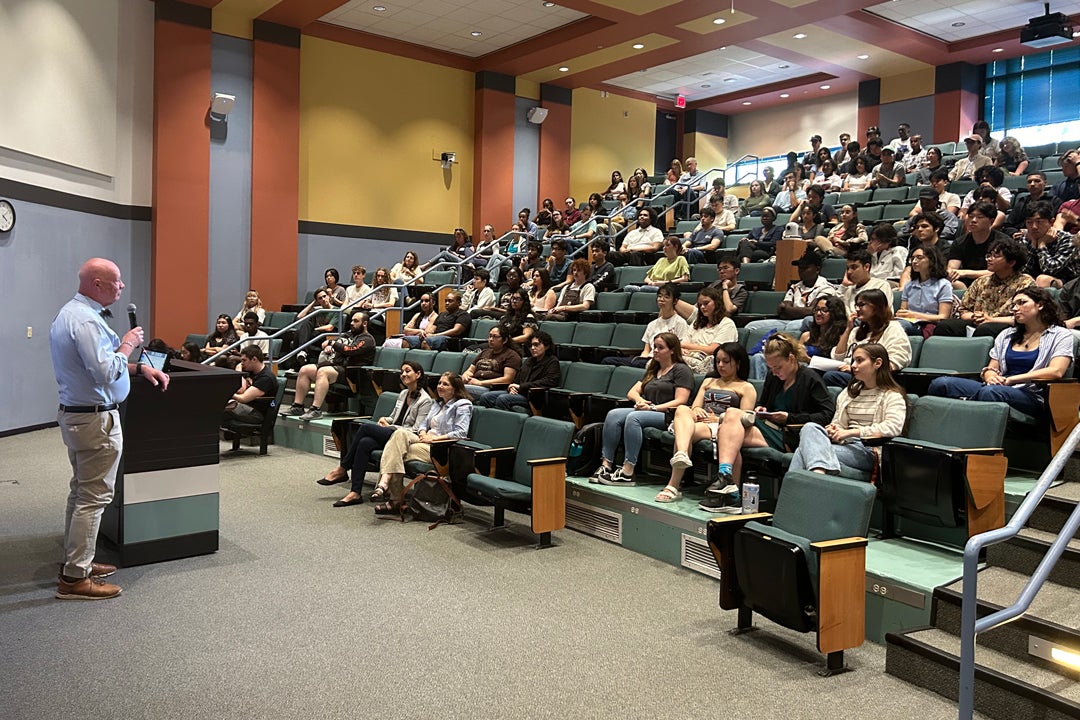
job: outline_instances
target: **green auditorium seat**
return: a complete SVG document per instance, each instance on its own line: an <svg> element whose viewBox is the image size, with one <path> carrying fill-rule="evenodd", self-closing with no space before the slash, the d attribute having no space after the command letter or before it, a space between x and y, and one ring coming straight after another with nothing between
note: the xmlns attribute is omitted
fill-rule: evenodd
<svg viewBox="0 0 1080 720"><path fill-rule="evenodd" d="M577 323L556 321L542 321L539 325L539 329L547 333L552 336L553 341L557 346L566 343L571 342L575 329Z"/></svg>
<svg viewBox="0 0 1080 720"><path fill-rule="evenodd" d="M753 291L764 290L771 290L773 285L775 272L775 264L770 262L743 263L740 268L739 280L745 284L748 289ZM775 304L773 310L775 312Z"/></svg>
<svg viewBox="0 0 1080 720"><path fill-rule="evenodd" d="M829 257L823 260L822 264L821 275L831 282L838 283L842 280L846 271L846 262L845 258Z"/></svg>
<svg viewBox="0 0 1080 720"><path fill-rule="evenodd" d="M593 309L579 313L579 320L589 322L602 322L607 323L612 322L615 312L627 309L631 298L634 294L619 292L602 292L597 294Z"/></svg>
<svg viewBox="0 0 1080 720"><path fill-rule="evenodd" d="M837 202L838 205L851 205L859 207L865 204L871 199L872 191L867 190L865 191L841 192Z"/></svg>
<svg viewBox="0 0 1080 720"><path fill-rule="evenodd" d="M616 285L621 288L627 285L643 285L649 268L650 267L626 266L621 266L617 268L615 273Z"/></svg>
<svg viewBox="0 0 1080 720"><path fill-rule="evenodd" d="M580 358L588 362L597 363L602 362L605 357L616 355L632 356L639 354L644 346L642 338L646 329L646 324L624 323L617 323L614 327L610 341L605 345L589 348L581 348Z"/></svg>
<svg viewBox="0 0 1080 720"><path fill-rule="evenodd" d="M879 188L874 190L869 205L883 205L895 203L906 202L908 194L908 187L889 188Z"/></svg>
<svg viewBox="0 0 1080 720"><path fill-rule="evenodd" d="M866 540L876 489L869 483L799 471L787 473L774 512L732 516L710 519L706 534L720 571L720 607L738 610L738 631L752 629L754 612L797 632L816 632L818 651L826 655L826 667L818 673L826 675L844 671L843 651L861 645L865 638L865 554Z"/></svg>
<svg viewBox="0 0 1080 720"><path fill-rule="evenodd" d="M690 278L691 282L699 282L709 284L718 281L718 274L716 264L699 264L690 265Z"/></svg>
<svg viewBox="0 0 1080 720"><path fill-rule="evenodd" d="M680 221L676 223L674 234L681 237L687 232L691 232L698 226L698 221Z"/></svg>
<svg viewBox="0 0 1080 720"><path fill-rule="evenodd" d="M881 219L886 206L882 205L865 205L858 208L858 213L859 221L866 225L879 221Z"/></svg>
<svg viewBox="0 0 1080 720"><path fill-rule="evenodd" d="M740 318L749 320L762 319L776 316L778 305L783 299L785 293L780 291L764 290L749 292L747 303L742 313L740 313Z"/></svg>
<svg viewBox="0 0 1080 720"><path fill-rule="evenodd" d="M910 209L909 205L904 204L900 205L891 205L883 207L881 213L880 220L888 222L895 222L907 219ZM860 218L862 218L862 214L860 210Z"/></svg>
<svg viewBox="0 0 1080 720"><path fill-rule="evenodd" d="M740 230L749 230L761 226L761 222L760 217L754 216L746 216L748 217L743 217L738 220L737 229Z"/></svg>
<svg viewBox="0 0 1080 720"><path fill-rule="evenodd" d="M913 358L911 366L905 368L897 375L897 379L907 391L921 396L926 394L929 384L934 378L945 375L977 379L981 369L986 366L994 340L990 337L949 337L933 336L923 341L919 358Z"/></svg>
<svg viewBox="0 0 1080 720"><path fill-rule="evenodd" d="M432 368L435 359L439 352L433 350L411 349L406 352L406 360L416 362L427 372Z"/></svg>
<svg viewBox="0 0 1080 720"><path fill-rule="evenodd" d="M534 388L530 393L530 403L543 408L543 416L573 422L579 426L583 424L586 398L599 389L608 387L614 366L577 362L572 364L564 374L562 384L559 388L542 389Z"/></svg>
<svg viewBox="0 0 1080 720"><path fill-rule="evenodd" d="M541 417L526 418L519 442L513 455L513 469L509 475L498 476L479 472L469 473L465 478L465 499L480 504L488 504L494 507L493 527L504 527L506 510L530 515L532 532L538 535L540 547L551 546L551 532L565 527L566 487L566 458L575 431L574 426L568 423ZM456 447L451 452L460 452Z"/></svg>
<svg viewBox="0 0 1080 720"><path fill-rule="evenodd" d="M646 324L658 315L657 293L649 292L630 293L630 299L625 310L614 311L613 317L616 322Z"/></svg>
<svg viewBox="0 0 1080 720"><path fill-rule="evenodd" d="M557 348L557 353L560 360L577 360L583 348L589 348L606 345L610 342L614 327L608 323L597 323L581 322L574 324L574 334L572 342L559 344Z"/></svg>

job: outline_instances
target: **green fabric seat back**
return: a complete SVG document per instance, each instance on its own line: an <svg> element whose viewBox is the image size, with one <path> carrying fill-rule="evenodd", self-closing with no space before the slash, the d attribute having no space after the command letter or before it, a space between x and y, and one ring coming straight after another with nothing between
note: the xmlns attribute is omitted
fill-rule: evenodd
<svg viewBox="0 0 1080 720"><path fill-rule="evenodd" d="M376 363L378 367L390 369L399 369L406 358L408 348L380 348L381 352L377 352Z"/></svg>
<svg viewBox="0 0 1080 720"><path fill-rule="evenodd" d="M614 327L610 341L606 344L612 347L623 348L640 348L644 345L642 338L646 327L631 323L618 323Z"/></svg>
<svg viewBox="0 0 1080 720"><path fill-rule="evenodd" d="M872 202L879 203L879 202L888 203L907 200L907 187L898 187L894 188L890 187L888 188L879 188L874 190L872 194Z"/></svg>
<svg viewBox="0 0 1080 720"><path fill-rule="evenodd" d="M1002 447L1010 407L1003 403L959 400L929 396L919 397L913 408L909 408L909 420L905 437L911 440L921 441L962 448Z"/></svg>
<svg viewBox="0 0 1080 720"><path fill-rule="evenodd" d="M964 373L978 372L987 364L990 350L995 342L993 337L951 337L931 336L923 344L917 366L913 361L913 367L947 370Z"/></svg>
<svg viewBox="0 0 1080 720"><path fill-rule="evenodd" d="M516 447L519 441L526 416L513 412L475 406L473 411L469 438L475 442L490 447Z"/></svg>
<svg viewBox="0 0 1080 720"><path fill-rule="evenodd" d="M438 353L438 351L418 349L411 349L407 351L405 359L411 361L418 363L426 372L430 370Z"/></svg>
<svg viewBox="0 0 1080 720"><path fill-rule="evenodd" d="M762 225L760 217L756 216L747 216L739 219L737 226L737 230L750 230L754 228L759 227Z"/></svg>
<svg viewBox="0 0 1080 720"><path fill-rule="evenodd" d="M639 285L643 284L649 267L641 266L621 266L616 269L616 282L617 286L622 287L629 285Z"/></svg>
<svg viewBox="0 0 1080 720"><path fill-rule="evenodd" d="M444 372L452 372L460 374L463 369L462 365L464 357L461 352L441 351L436 354L433 360L430 368L430 372L425 373L429 375L441 376Z"/></svg>
<svg viewBox="0 0 1080 720"><path fill-rule="evenodd" d="M527 417L524 422L514 464L513 481L531 488L532 478L532 470L528 463L531 460L554 457L566 457L576 429L572 423L541 417Z"/></svg>
<svg viewBox="0 0 1080 720"><path fill-rule="evenodd" d="M658 312L657 297L657 293L647 292L632 293L626 309L629 311L640 312L649 312L654 313Z"/></svg>
<svg viewBox="0 0 1080 720"><path fill-rule="evenodd" d="M595 310L608 311L617 311L626 309L630 300L630 295L626 293L608 292L602 292L597 295L595 306Z"/></svg>
<svg viewBox="0 0 1080 720"><path fill-rule="evenodd" d="M613 325L606 323L583 323L574 324L574 329L573 344L596 347L606 345L610 342L613 330Z"/></svg>
<svg viewBox="0 0 1080 720"><path fill-rule="evenodd" d="M832 282L839 282L843 277L846 271L846 260L843 258L835 258L831 257L823 260L821 272L820 275Z"/></svg>
<svg viewBox="0 0 1080 720"><path fill-rule="evenodd" d="M486 341L490 330L498 324L497 320L489 318L481 318L479 319L474 319L471 323L469 332L467 337L474 339Z"/></svg>
<svg viewBox="0 0 1080 720"><path fill-rule="evenodd" d="M629 390L633 385L641 380L644 374L644 370L640 368L624 366L614 368L606 388L606 394L614 397L624 398Z"/></svg>
<svg viewBox="0 0 1080 720"><path fill-rule="evenodd" d="M911 359L908 366L916 366L920 361L922 349L925 341L921 336L910 336L909 334L908 339L911 350Z"/></svg>
<svg viewBox="0 0 1080 720"><path fill-rule="evenodd" d="M698 224L698 221L689 220L691 221L680 221L676 223L674 234L681 237L685 233L694 231Z"/></svg>
<svg viewBox="0 0 1080 720"><path fill-rule="evenodd" d="M780 291L764 290L749 292L747 303L744 311L749 314L772 316L776 315L778 305L783 299L785 293Z"/></svg>
<svg viewBox="0 0 1080 720"><path fill-rule="evenodd" d="M746 330L746 335L744 340L741 341L748 350L756 345L770 330L757 328L751 330L744 327L740 330Z"/></svg>
<svg viewBox="0 0 1080 720"><path fill-rule="evenodd" d="M881 220L885 207L884 205L865 205L857 209L859 221L862 223L871 223Z"/></svg>
<svg viewBox="0 0 1080 720"><path fill-rule="evenodd" d="M563 379L562 387L568 390L576 392L599 392L601 388L607 388L614 367L609 365L603 365L581 362L577 362L572 364Z"/></svg>
<svg viewBox="0 0 1080 720"><path fill-rule="evenodd" d="M441 269L427 272L422 279L424 284L437 286L441 286L454 283L455 275L455 271Z"/></svg>
<svg viewBox="0 0 1080 720"><path fill-rule="evenodd" d="M905 205L889 205L887 206L882 206L880 220L884 221L893 222L907 219L910 207ZM860 218L860 222L864 217L861 208L859 212Z"/></svg>
<svg viewBox="0 0 1080 720"><path fill-rule="evenodd" d="M539 325L539 329L551 335L554 343L557 345L571 342L576 328L576 324L572 323L556 321L542 321Z"/></svg>
<svg viewBox="0 0 1080 720"><path fill-rule="evenodd" d="M718 280L718 273L716 265L699 263L691 266L690 279L693 282L700 282L710 284Z"/></svg>
<svg viewBox="0 0 1080 720"><path fill-rule="evenodd" d="M188 334L185 339L184 343L192 342L198 345L200 348L205 347L208 338L208 334Z"/></svg>
<svg viewBox="0 0 1080 720"><path fill-rule="evenodd" d="M775 268L775 263L759 262L761 263L747 263L740 266L739 280L744 283L750 283L767 284L771 287L774 278ZM775 312L775 307L779 300L773 304L772 312Z"/></svg>
<svg viewBox="0 0 1080 720"><path fill-rule="evenodd" d="M846 205L859 206L863 205L869 201L873 191L855 191L853 192L840 192L837 202L838 206Z"/></svg>
<svg viewBox="0 0 1080 720"><path fill-rule="evenodd" d="M372 413L371 420L373 422L377 421L379 418L391 416L397 401L398 393L385 392L379 395Z"/></svg>

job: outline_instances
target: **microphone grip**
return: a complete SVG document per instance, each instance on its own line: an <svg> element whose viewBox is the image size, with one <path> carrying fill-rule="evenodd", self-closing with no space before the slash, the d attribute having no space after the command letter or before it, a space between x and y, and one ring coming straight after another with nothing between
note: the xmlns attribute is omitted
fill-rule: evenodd
<svg viewBox="0 0 1080 720"><path fill-rule="evenodd" d="M135 311L129 311L128 316L131 330L138 326L137 325L136 315Z"/></svg>

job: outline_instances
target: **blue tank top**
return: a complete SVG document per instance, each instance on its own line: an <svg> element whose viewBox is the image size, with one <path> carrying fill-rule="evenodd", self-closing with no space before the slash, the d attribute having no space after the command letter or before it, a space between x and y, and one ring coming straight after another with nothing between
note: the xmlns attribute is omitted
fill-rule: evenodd
<svg viewBox="0 0 1080 720"><path fill-rule="evenodd" d="M1028 351L1017 351L1010 345L1006 352L1006 364L1009 376L1027 373L1031 371L1035 364L1039 352L1038 348Z"/></svg>

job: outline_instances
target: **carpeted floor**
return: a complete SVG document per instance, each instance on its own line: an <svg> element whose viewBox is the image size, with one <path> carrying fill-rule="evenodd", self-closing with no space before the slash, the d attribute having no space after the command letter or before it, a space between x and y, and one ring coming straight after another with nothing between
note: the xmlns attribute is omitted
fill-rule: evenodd
<svg viewBox="0 0 1080 720"><path fill-rule="evenodd" d="M221 549L215 555L121 570L115 578L125 588L121 598L97 602L64 602L53 599L69 467L57 430L49 430L0 439L0 504L4 516L0 534L0 719L9 720L88 717L119 718L621 718L952 718L955 705L884 674L884 648L869 644L847 654L856 672L825 680L813 672L821 663L810 635L797 635L759 618L760 631L737 637L727 635L735 614L717 609L716 582L570 530L558 531L554 549L537 551L520 515L514 531L483 532L490 515L473 507L466 523L428 531L425 524L375 520L368 505L336 509L330 503L345 493L343 486L323 488L314 483L334 462L276 446L261 459L254 452L222 458Z"/></svg>

